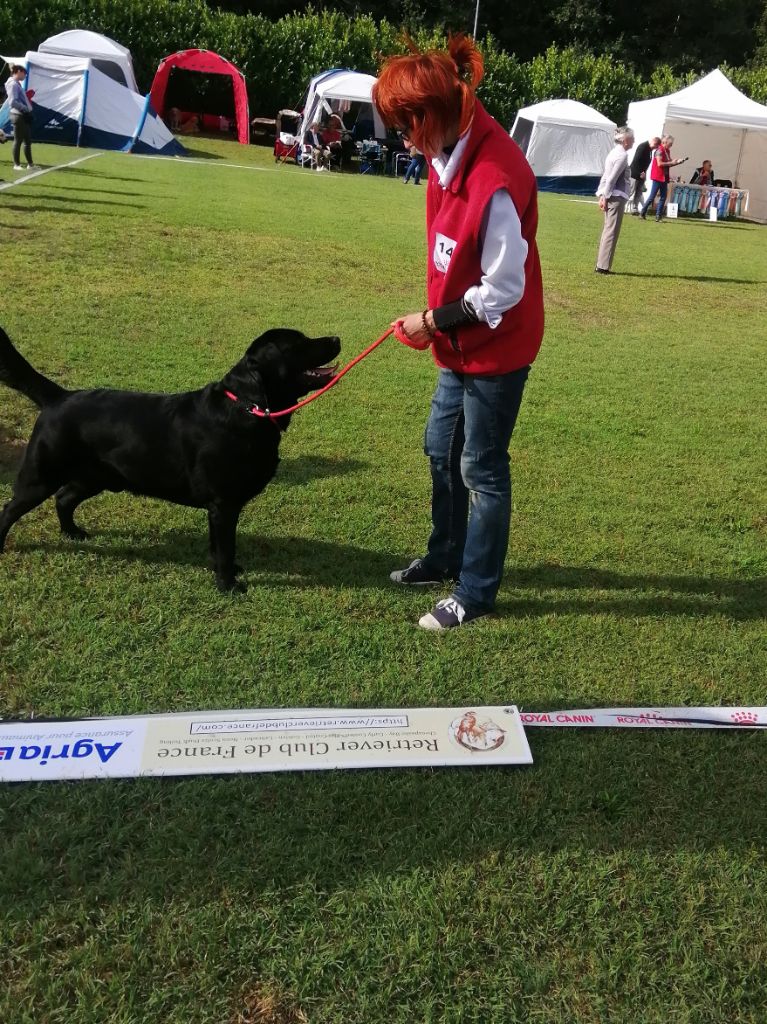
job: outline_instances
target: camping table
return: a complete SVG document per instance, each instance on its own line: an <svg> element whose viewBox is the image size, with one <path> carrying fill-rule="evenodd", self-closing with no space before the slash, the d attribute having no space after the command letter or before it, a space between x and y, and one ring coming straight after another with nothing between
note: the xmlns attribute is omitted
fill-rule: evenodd
<svg viewBox="0 0 767 1024"><path fill-rule="evenodd" d="M745 216L748 209L750 195L749 190L733 187L711 186L671 182L670 184L668 201L677 203L681 215L700 213L708 215L712 199L716 197L719 218ZM733 210L731 198L734 193L736 197L735 206ZM726 205L724 205L723 194L727 195Z"/></svg>

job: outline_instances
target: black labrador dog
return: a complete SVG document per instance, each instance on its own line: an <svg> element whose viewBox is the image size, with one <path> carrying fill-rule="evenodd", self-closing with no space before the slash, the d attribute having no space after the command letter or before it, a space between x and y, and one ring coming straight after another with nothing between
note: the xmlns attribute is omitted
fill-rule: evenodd
<svg viewBox="0 0 767 1024"><path fill-rule="evenodd" d="M236 578L235 550L237 521L244 505L263 490L277 471L279 442L291 415L272 420L255 415L252 409L279 411L295 404L300 397L325 385L336 370L327 364L341 352L338 337L310 339L295 329L270 329L251 344L243 357L222 379L194 392L159 394L103 389L68 391L36 371L16 349L0 327L0 382L26 395L41 409L14 485L13 495L0 514L0 553L12 524L53 494L63 534L80 540L87 536L72 518L77 505L105 490L130 492L208 510L210 557L218 588L225 591L246 589Z"/></svg>

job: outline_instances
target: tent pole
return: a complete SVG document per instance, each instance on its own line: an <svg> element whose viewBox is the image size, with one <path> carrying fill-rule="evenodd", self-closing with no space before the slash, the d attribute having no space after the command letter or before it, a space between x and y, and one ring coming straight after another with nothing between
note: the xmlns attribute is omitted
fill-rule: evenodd
<svg viewBox="0 0 767 1024"><path fill-rule="evenodd" d="M736 163L735 177L733 183L734 187L739 187L739 183L741 162L747 130L745 127L742 131L741 136L739 151Z"/></svg>
<svg viewBox="0 0 767 1024"><path fill-rule="evenodd" d="M147 93L140 117L135 131L127 149L128 152L132 152L140 136L145 124L149 109L151 95Z"/></svg>
<svg viewBox="0 0 767 1024"><path fill-rule="evenodd" d="M83 86L81 108L80 114L78 122L78 126L76 146L80 148L82 138L86 108L89 77L89 70L86 68L83 74Z"/></svg>

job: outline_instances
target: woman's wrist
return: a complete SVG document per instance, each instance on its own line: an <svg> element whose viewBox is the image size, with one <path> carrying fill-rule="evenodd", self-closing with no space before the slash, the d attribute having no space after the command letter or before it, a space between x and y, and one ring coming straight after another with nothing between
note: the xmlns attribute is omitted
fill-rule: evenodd
<svg viewBox="0 0 767 1024"><path fill-rule="evenodd" d="M421 317L422 328L427 333L430 338L434 338L436 333L436 329L432 310L428 309L422 312Z"/></svg>

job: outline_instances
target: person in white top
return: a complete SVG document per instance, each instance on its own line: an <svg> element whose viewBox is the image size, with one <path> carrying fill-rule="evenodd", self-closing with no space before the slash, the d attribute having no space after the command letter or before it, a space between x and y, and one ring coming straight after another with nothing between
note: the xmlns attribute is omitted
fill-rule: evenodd
<svg viewBox="0 0 767 1024"><path fill-rule="evenodd" d="M628 151L634 146L634 134L630 128L619 128L615 135L615 145L606 158L604 171L596 193L599 198L599 206L604 214L604 224L599 246L595 272L601 274L610 274L625 208L631 189L631 182L628 158Z"/></svg>
<svg viewBox="0 0 767 1024"><path fill-rule="evenodd" d="M27 96L22 84L26 76L26 69L20 65L12 65L11 70L11 75L5 84L5 88L9 106L9 116L14 131L13 160L14 170L23 170L20 163L22 144L27 165L27 169L32 170L36 169L33 161L31 144L32 138L31 126L33 115L32 103Z"/></svg>

